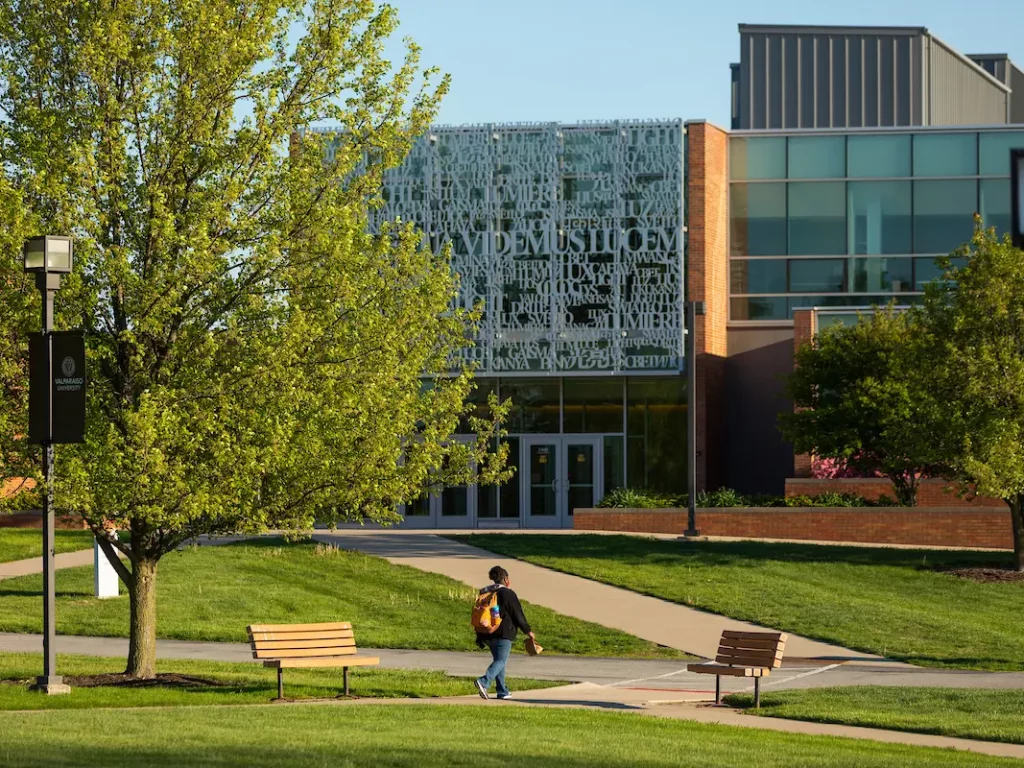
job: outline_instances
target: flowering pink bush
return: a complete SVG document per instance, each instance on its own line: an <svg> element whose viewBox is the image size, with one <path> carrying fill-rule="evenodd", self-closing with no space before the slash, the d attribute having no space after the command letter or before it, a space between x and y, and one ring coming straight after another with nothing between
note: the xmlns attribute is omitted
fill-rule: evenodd
<svg viewBox="0 0 1024 768"><path fill-rule="evenodd" d="M884 477L878 470L870 473L865 473L851 467L847 460L834 458L812 458L811 465L811 477L815 479L835 479L877 477Z"/></svg>

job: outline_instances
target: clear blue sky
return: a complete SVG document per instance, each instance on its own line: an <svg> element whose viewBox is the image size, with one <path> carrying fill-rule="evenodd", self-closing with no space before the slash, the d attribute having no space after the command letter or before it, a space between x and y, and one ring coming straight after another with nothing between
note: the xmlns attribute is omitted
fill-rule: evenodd
<svg viewBox="0 0 1024 768"><path fill-rule="evenodd" d="M452 76L452 90L441 108L440 123L528 121L562 121L626 118L702 118L729 127L729 67L739 56L738 23L888 26L922 26L962 53L1007 53L1024 69L1024 2L1018 0L853 0L835 4L820 0L561 0L389 0L401 13L401 36L411 36L423 49L423 63L435 65Z"/></svg>

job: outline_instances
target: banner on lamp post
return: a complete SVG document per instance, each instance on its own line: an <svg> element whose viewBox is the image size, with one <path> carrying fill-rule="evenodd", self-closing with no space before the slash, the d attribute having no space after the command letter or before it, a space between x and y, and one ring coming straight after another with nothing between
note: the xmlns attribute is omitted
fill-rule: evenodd
<svg viewBox="0 0 1024 768"><path fill-rule="evenodd" d="M30 407L29 442L34 443L84 443L86 400L86 366L84 337L81 331L57 331L45 335L31 336L29 345L30 359Z"/></svg>

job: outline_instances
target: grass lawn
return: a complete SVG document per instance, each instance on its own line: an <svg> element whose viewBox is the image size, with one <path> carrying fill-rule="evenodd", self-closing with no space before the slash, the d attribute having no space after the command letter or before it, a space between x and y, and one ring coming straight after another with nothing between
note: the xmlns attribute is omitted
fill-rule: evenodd
<svg viewBox="0 0 1024 768"><path fill-rule="evenodd" d="M974 739L1024 744L1024 690L981 690L973 689L876 687L872 686L816 689L765 693L762 697L762 709L756 713L765 716L916 732ZM752 706L752 696L734 695L726 698L726 702L735 706Z"/></svg>
<svg viewBox="0 0 1024 768"><path fill-rule="evenodd" d="M210 641L247 641L247 624L353 621L357 644L367 647L465 651L476 649L469 620L475 589L446 577L388 563L385 559L308 543L286 543L277 538L221 546L192 548L168 555L160 562L157 583L158 637ZM530 620L547 652L601 656L677 657L680 653L618 631L564 616L539 606L525 605ZM129 610L127 596L105 600L94 599L92 567L57 570L57 629L62 635L127 636ZM0 580L0 632L40 632L41 575Z"/></svg>
<svg viewBox="0 0 1024 768"><path fill-rule="evenodd" d="M0 527L0 563L4 563L41 556L42 550L42 531L38 529L12 528ZM55 533L55 552L60 553L92 548L93 537L90 531L57 529Z"/></svg>
<svg viewBox="0 0 1024 768"><path fill-rule="evenodd" d="M1009 554L742 542L687 542L626 536L586 535L567 536L479 534L451 538L494 552L657 597L804 636L921 665L998 670L1024 670L1024 583L979 583L932 570L935 566L975 566L1009 559Z"/></svg>
<svg viewBox="0 0 1024 768"><path fill-rule="evenodd" d="M0 710L55 709L81 709L85 708L265 704L276 695L276 670L252 664L183 660L162 660L158 662L158 674L173 674L190 678L187 685L152 685L144 687L74 686L71 695L43 696L26 689L42 668L41 654L0 654ZM361 667L349 671L352 693L361 698L418 698L477 694L470 678L451 677L440 671L384 669ZM290 669L285 671L285 694L288 699L335 698L343 689L342 668ZM58 659L58 672L65 677L124 672L124 659L61 655ZM557 686L561 683L509 677L508 684L513 691L520 691ZM486 657L481 654L481 670Z"/></svg>
<svg viewBox="0 0 1024 768"><path fill-rule="evenodd" d="M382 705L226 707L120 710L115 715L91 711L0 713L0 764L24 766L200 766L274 768L283 765L405 767L476 767L512 756L515 764L562 768L633 768L637 766L757 766L761 768L903 768L1013 766L1020 762L965 753L850 740L784 734L670 721L637 714L531 708L495 702L492 706L423 705Z"/></svg>

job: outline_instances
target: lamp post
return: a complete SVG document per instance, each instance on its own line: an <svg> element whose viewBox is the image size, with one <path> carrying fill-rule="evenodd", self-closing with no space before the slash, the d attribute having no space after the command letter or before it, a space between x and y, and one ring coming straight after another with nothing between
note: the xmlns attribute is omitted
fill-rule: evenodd
<svg viewBox="0 0 1024 768"><path fill-rule="evenodd" d="M690 537L700 536L696 525L697 463L696 436L697 410L696 343L696 315L705 315L704 301L686 301L686 339L685 358L688 379L687 394L687 445L688 503L688 526L683 536Z"/></svg>
<svg viewBox="0 0 1024 768"><path fill-rule="evenodd" d="M70 237L48 235L29 239L24 246L24 270L33 274L42 299L41 338L31 347L32 379L30 391L30 442L41 442L43 451L42 467L44 479L43 508L43 634L44 656L43 675L37 678L34 689L49 694L69 693L70 689L56 673L55 629L55 597L53 473L54 453L53 404L53 387L54 377L52 347L54 296L60 286L61 276L72 271L73 243ZM74 363L64 366L70 369L70 375L76 373Z"/></svg>

